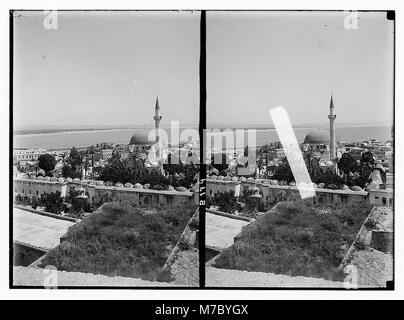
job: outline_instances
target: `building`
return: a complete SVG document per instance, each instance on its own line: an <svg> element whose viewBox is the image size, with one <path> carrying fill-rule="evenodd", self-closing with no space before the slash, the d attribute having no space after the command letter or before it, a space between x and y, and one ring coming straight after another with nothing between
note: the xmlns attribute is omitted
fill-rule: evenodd
<svg viewBox="0 0 404 320"><path fill-rule="evenodd" d="M334 162L337 158L337 146L335 134L335 122L336 116L334 113L334 104L332 95L331 94L329 109L329 114L328 116L330 124L329 133L322 130L313 130L309 132L306 136L302 145L302 149L305 151L310 151L314 153L321 158L326 161L333 160Z"/></svg>
<svg viewBox="0 0 404 320"><path fill-rule="evenodd" d="M319 157L327 161L330 159L329 137L326 132L325 132L321 130L311 130L306 136L303 143L303 150L312 152Z"/></svg>
<svg viewBox="0 0 404 320"><path fill-rule="evenodd" d="M158 97L156 97L155 110L155 114L153 118L155 122L155 139L151 138L149 133L145 130L140 130L134 133L131 138L129 144L129 151L132 152L136 151L137 152L143 152L147 153L151 148L154 145L160 141L160 122L163 117L159 114L160 110Z"/></svg>
<svg viewBox="0 0 404 320"><path fill-rule="evenodd" d="M132 135L132 136L129 143L129 151L132 152L141 152L146 153L150 150L151 146L155 144L155 140L151 139L149 139L149 133L145 130L140 130L136 132Z"/></svg>
<svg viewBox="0 0 404 320"><path fill-rule="evenodd" d="M105 160L107 160L111 158L113 153L113 149L102 149L94 153L94 161Z"/></svg>
<svg viewBox="0 0 404 320"><path fill-rule="evenodd" d="M13 152L13 163L15 164L26 161L37 161L40 155L46 154L48 150L42 149L14 149Z"/></svg>
<svg viewBox="0 0 404 320"><path fill-rule="evenodd" d="M375 205L380 205L393 207L394 205L393 189L391 188L386 188L382 189L373 189L369 190L369 203Z"/></svg>

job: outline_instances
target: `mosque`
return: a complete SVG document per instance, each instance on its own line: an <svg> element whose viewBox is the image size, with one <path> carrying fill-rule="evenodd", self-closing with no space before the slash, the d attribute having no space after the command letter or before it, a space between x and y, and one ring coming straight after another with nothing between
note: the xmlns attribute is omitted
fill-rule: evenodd
<svg viewBox="0 0 404 320"><path fill-rule="evenodd" d="M159 114L160 110L159 101L157 95L155 105L155 114L153 118L155 123L155 127L156 137L155 139L148 139L149 132L145 130L139 130L132 135L129 143L130 151L147 152L153 145L160 141L160 122L163 117Z"/></svg>
<svg viewBox="0 0 404 320"><path fill-rule="evenodd" d="M160 110L159 101L157 95L155 105L155 114L153 117L155 124L155 139L149 137L149 131L145 129L143 130L137 130L131 137L129 143L129 152L138 152L142 154L146 159L146 168L150 169L155 168L162 170L162 152L160 147L155 150L156 144L160 142L160 122L162 118L160 114ZM151 151L155 152L155 161L151 162L147 156Z"/></svg>
<svg viewBox="0 0 404 320"><path fill-rule="evenodd" d="M334 104L332 95L331 95L328 118L330 122L329 125L329 134L325 131L321 130L314 130L309 132L306 136L302 145L303 150L307 151L311 151L317 155L322 159L327 162L331 161L336 163L337 156L335 136L335 122L336 116L334 113Z"/></svg>
<svg viewBox="0 0 404 320"><path fill-rule="evenodd" d="M155 108L155 112L153 117L155 125L155 139L149 137L149 130L138 130L131 136L128 147L130 152L140 152L146 159L146 163L145 161L146 168L151 169L156 168L162 171L163 169L163 164L167 159L169 154L171 154L171 159L179 159L179 152L183 152L186 154L186 158L181 160L184 164L188 164L192 163L197 164L200 162L199 155L199 148L198 141L191 141L188 137L188 140L180 141L178 145L172 145L161 139L160 122L163 118L160 114L160 107L158 97L156 97ZM154 161L150 161L150 159L155 159ZM159 148L155 147L160 144Z"/></svg>

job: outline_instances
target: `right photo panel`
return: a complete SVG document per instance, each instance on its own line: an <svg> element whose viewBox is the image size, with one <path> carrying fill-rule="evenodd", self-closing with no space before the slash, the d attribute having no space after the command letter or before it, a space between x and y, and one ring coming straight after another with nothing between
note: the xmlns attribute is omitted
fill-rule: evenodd
<svg viewBox="0 0 404 320"><path fill-rule="evenodd" d="M365 288L394 289L394 98L395 22L394 12L378 11L207 11L206 16L206 57L207 106L206 155L207 160L205 253L206 287L261 288Z"/></svg>

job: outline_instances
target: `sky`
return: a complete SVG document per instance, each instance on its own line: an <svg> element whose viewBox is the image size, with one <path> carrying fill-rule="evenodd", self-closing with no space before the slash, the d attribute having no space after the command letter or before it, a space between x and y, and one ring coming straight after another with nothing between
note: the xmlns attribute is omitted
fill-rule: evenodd
<svg viewBox="0 0 404 320"><path fill-rule="evenodd" d="M330 96L332 91L334 101L337 126L343 123L360 124L392 124L393 114L393 86L394 22L386 19L386 13L358 13L357 29L345 29L344 20L348 13L342 12L207 12L207 125L226 124L240 126L251 124L260 124L273 125L267 110L280 106L285 108L293 125L300 124L319 124L328 122Z"/></svg>
<svg viewBox="0 0 404 320"><path fill-rule="evenodd" d="M182 124L198 124L199 108L199 100L200 16L199 12L58 12L57 29L46 29L44 26L45 12L15 12L14 25L14 78L13 111L15 128L55 126L111 126L148 125L153 123L155 100L158 94L163 124L171 120L178 120Z"/></svg>

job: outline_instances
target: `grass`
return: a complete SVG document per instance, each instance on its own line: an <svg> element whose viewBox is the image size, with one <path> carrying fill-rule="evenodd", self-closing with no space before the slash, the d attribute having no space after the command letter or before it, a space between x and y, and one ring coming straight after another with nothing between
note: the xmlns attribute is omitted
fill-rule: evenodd
<svg viewBox="0 0 404 320"><path fill-rule="evenodd" d="M80 223L69 229L66 240L47 254L40 266L53 265L59 270L129 277L139 278L156 281L171 281L170 274L162 268L171 250L175 245L185 227L195 210L192 206L176 206L160 208L146 207L141 208L136 206L129 200L121 200L121 201L106 203L100 211L95 212L87 217Z"/></svg>
<svg viewBox="0 0 404 320"><path fill-rule="evenodd" d="M342 280L343 276L338 267L366 217L371 210L370 206L361 205L345 208L323 210L324 208L309 206L302 201L281 202L275 208L262 216L255 222L247 227L242 233L241 238L233 245L223 251L216 261L214 266L220 268L267 272L297 276L315 277L338 281Z"/></svg>

